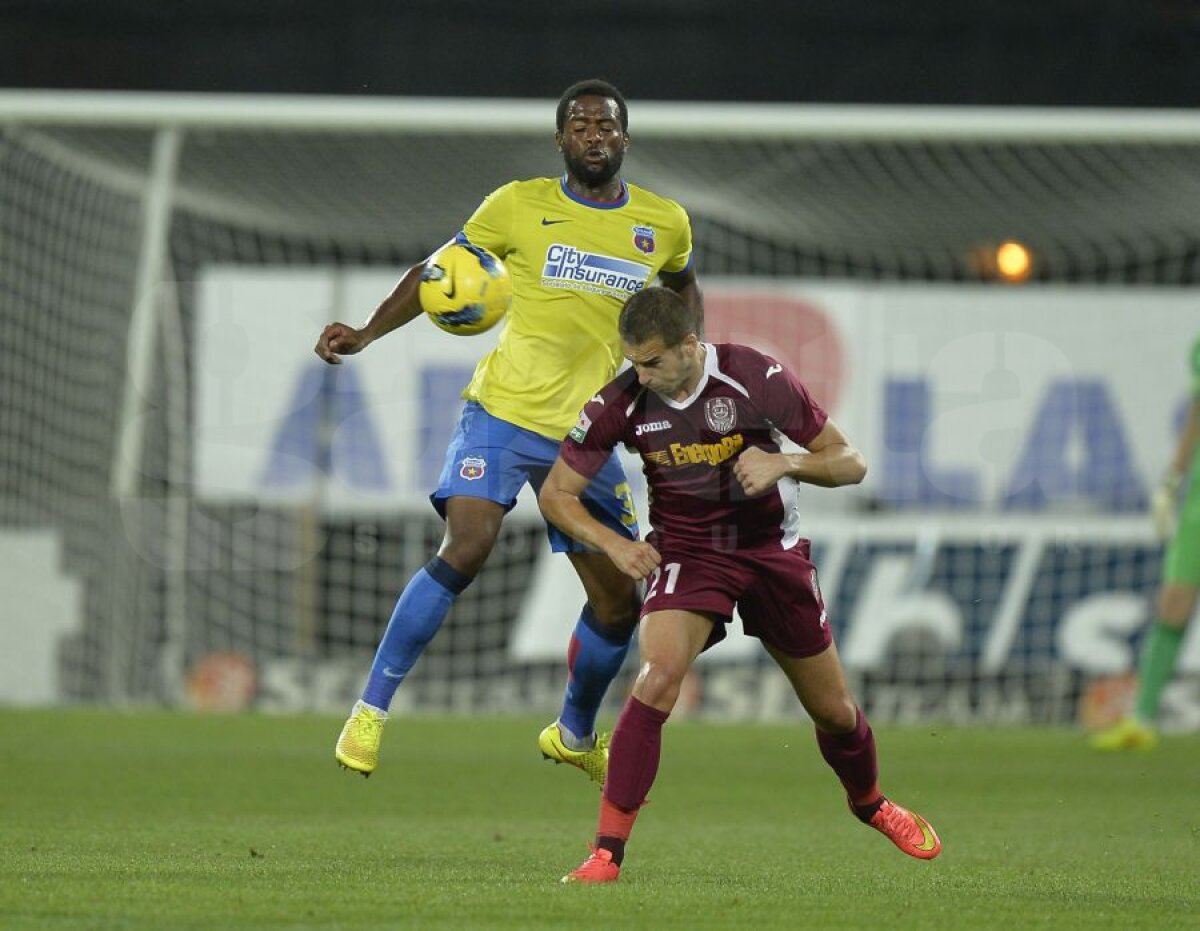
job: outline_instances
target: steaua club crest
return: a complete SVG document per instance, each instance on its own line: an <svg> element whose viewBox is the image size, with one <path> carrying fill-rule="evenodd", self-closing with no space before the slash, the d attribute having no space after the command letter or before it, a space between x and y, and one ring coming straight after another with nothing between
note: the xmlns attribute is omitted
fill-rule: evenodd
<svg viewBox="0 0 1200 931"><path fill-rule="evenodd" d="M724 397L706 399L705 406L705 418L708 425L714 432L726 434L733 428L736 422L736 407L733 399Z"/></svg>
<svg viewBox="0 0 1200 931"><path fill-rule="evenodd" d="M654 227L645 226L634 226L633 231L634 235L633 242L636 248L644 254L649 255L655 252L656 247Z"/></svg>
<svg viewBox="0 0 1200 931"><path fill-rule="evenodd" d="M470 481L481 479L485 475L486 469L486 460L481 457L466 457L461 461L459 473L460 477Z"/></svg>

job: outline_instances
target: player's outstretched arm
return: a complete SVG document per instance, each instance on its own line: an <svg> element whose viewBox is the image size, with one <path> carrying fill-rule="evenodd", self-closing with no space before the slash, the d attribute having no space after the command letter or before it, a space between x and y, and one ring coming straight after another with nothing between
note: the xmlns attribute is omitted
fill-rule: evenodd
<svg viewBox="0 0 1200 931"><path fill-rule="evenodd" d="M617 533L594 518L582 503L580 497L589 483L588 479L574 470L560 456L555 462L539 494L538 503L547 520L574 539L605 553L619 570L637 580L647 578L661 562L658 552L648 543L630 540Z"/></svg>
<svg viewBox="0 0 1200 931"><path fill-rule="evenodd" d="M376 339L407 323L420 314L419 292L420 276L424 266L423 262L409 268L392 291L379 305L362 328L356 328L340 322L329 323L323 330L314 349L317 355L329 364L341 364L341 356L358 353Z"/></svg>

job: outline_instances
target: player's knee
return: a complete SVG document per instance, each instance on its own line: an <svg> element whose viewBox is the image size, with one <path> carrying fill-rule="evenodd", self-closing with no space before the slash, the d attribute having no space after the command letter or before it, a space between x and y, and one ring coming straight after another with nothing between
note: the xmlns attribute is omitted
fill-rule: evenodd
<svg viewBox="0 0 1200 931"><path fill-rule="evenodd" d="M448 536L439 550L438 555L460 573L470 578L478 574L493 548L495 537L487 534L466 532L468 533L457 533L452 537Z"/></svg>
<svg viewBox="0 0 1200 931"><path fill-rule="evenodd" d="M858 715L856 703L847 696L831 696L827 699L815 702L813 707L807 709L816 727L830 734L842 734L854 731L858 723Z"/></svg>
<svg viewBox="0 0 1200 931"><path fill-rule="evenodd" d="M670 710L677 700L682 682L687 670L686 665L659 661L647 661L643 665L634 687L634 696L644 703L663 710Z"/></svg>
<svg viewBox="0 0 1200 931"><path fill-rule="evenodd" d="M641 603L635 587L631 584L628 588L604 593L601 597L589 598L594 620L611 639L627 638L632 632L638 621Z"/></svg>

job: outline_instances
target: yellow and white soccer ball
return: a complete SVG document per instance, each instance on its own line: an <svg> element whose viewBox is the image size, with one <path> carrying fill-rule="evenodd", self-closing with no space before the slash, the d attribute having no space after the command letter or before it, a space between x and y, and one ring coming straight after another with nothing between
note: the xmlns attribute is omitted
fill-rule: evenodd
<svg viewBox="0 0 1200 931"><path fill-rule="evenodd" d="M455 242L445 246L428 259L421 273L419 295L421 308L439 328L457 335L472 335L484 332L497 324L508 310L512 295L511 280L502 261L487 249Z"/></svg>

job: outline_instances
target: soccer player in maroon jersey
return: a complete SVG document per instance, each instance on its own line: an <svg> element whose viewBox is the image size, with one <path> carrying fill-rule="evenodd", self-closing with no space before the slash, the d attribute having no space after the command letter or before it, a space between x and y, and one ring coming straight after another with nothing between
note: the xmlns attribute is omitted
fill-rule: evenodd
<svg viewBox="0 0 1200 931"><path fill-rule="evenodd" d="M545 516L569 535L607 554L615 565L634 579L648 579L639 637L641 669L613 734L595 844L590 857L563 882L608 882L617 880L627 839L657 774L663 726L677 700L682 680L699 653L721 640L736 605L747 633L757 637L785 673L815 726L819 749L844 786L852 812L914 858L931 859L940 853L941 841L925 819L890 801L879 790L876 751L871 729L848 689L832 638L807 540L800 537L796 490L798 481L829 488L861 482L867 470L863 458L790 371L768 356L743 345L702 343L698 315L671 290L647 287L627 300L618 323L625 356L633 365L592 398L564 442L538 499ZM620 536L591 516L579 499L585 487L619 442L640 454L649 486L651 535L643 542ZM808 452L781 452L780 443L786 437Z"/></svg>

